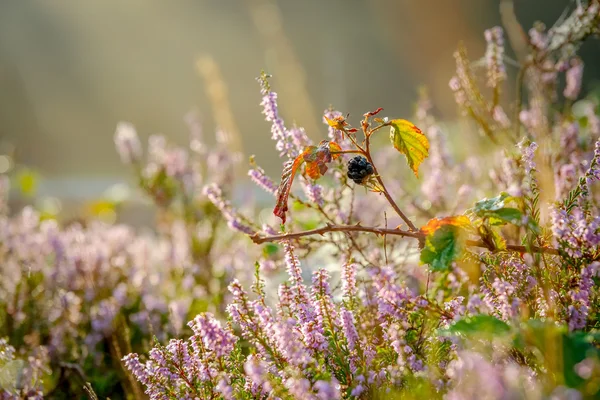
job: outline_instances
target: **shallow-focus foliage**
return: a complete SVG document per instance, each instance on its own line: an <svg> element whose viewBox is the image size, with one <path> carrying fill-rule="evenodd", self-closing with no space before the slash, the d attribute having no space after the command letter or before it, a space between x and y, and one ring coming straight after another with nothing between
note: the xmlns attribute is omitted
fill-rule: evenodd
<svg viewBox="0 0 600 400"><path fill-rule="evenodd" d="M170 146L162 137L151 137L146 162L134 127L120 123L115 138L121 160L134 166L141 188L157 204L157 232L143 235L126 226L90 221L62 225L28 207L9 218L4 200L0 205L0 323L0 381L3 398L80 395L162 399L384 399L399 398L496 399L575 399L600 397L600 225L598 181L600 177L600 121L597 98L580 98L583 64L576 51L584 40L599 33L600 1L581 1L549 30L538 24L525 35L507 10L504 18L520 29L510 38L518 59L506 64L504 30L498 26L484 32L487 48L483 63L471 63L462 44L455 54L457 71L449 83L460 111L482 135L463 134L487 150L465 153L451 141L446 128L434 118L425 92L419 99L413 121L383 116L383 108L368 112L352 127L353 118L329 108L322 117L328 137L315 146L301 127L287 127L279 115L277 97L264 73L260 78L263 111L282 161L282 181L278 186L251 157L249 178L273 197L265 212L247 218L234 206L231 173L239 160L219 134L217 148L207 152L194 122L189 151ZM505 95L510 65L516 65L517 101ZM0 180L0 199L4 199L8 182Z"/></svg>

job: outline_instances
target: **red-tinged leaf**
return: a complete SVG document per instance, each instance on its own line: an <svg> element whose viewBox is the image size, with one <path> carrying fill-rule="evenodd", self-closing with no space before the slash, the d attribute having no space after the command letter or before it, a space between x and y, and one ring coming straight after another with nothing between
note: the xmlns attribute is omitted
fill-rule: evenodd
<svg viewBox="0 0 600 400"><path fill-rule="evenodd" d="M447 225L451 225L462 228L468 228L471 224L469 218L463 215L453 216L441 218L434 218L429 221L426 225L421 228L421 232L427 235L431 235L433 233L438 229L443 226Z"/></svg>
<svg viewBox="0 0 600 400"><path fill-rule="evenodd" d="M310 162L312 163L307 163L305 169L306 174L312 179L314 180L318 179L321 175L325 173L328 167L324 164L320 164L316 162Z"/></svg>
<svg viewBox="0 0 600 400"><path fill-rule="evenodd" d="M376 115L384 109L380 107L374 111L368 112L363 115L365 117L370 117Z"/></svg>
<svg viewBox="0 0 600 400"><path fill-rule="evenodd" d="M320 142L318 146L309 146L305 147L303 152L293 161L286 163L282 175L282 179L277 192L277 202L273 212L277 216L285 223L286 219L286 213L288 210L288 199L295 174L302 163L306 163L305 171L306 175L312 179L316 179L325 174L328 169L327 164L341 155L337 154L332 154L332 152L338 152L342 150L337 143L324 140Z"/></svg>
<svg viewBox="0 0 600 400"><path fill-rule="evenodd" d="M338 157L338 154L331 154L332 151L341 151L341 147L337 143L324 140L321 141L317 147L313 146L306 147L303 153L303 157L306 164L306 174L312 179L317 179L321 176L324 175L328 168L326 164L330 163L333 159Z"/></svg>
<svg viewBox="0 0 600 400"><path fill-rule="evenodd" d="M300 166L304 161L302 153L295 160L291 160L286 163L283 170L281 182L278 188L277 195L277 202L273 211L274 215L278 216L284 224L286 221L286 213L288 210L288 198L296 172Z"/></svg>
<svg viewBox="0 0 600 400"><path fill-rule="evenodd" d="M390 120L391 129L390 134L390 139L395 148L400 152L405 155L409 166L418 178L418 168L424 159L428 157L429 145L428 140L421 130L409 121L401 119Z"/></svg>

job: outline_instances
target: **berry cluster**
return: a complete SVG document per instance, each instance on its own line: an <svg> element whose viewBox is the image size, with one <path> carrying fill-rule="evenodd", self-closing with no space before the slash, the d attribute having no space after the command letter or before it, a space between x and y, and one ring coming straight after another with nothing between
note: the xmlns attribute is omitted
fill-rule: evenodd
<svg viewBox="0 0 600 400"><path fill-rule="evenodd" d="M367 178L374 173L374 170L372 164L368 162L366 158L362 156L357 156L348 161L348 170L347 174L348 178L352 179L355 183L359 184L363 184Z"/></svg>

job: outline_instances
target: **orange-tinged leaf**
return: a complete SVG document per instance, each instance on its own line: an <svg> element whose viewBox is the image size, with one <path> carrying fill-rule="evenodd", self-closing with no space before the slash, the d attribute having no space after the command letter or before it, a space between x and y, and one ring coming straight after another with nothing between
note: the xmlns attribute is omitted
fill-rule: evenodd
<svg viewBox="0 0 600 400"><path fill-rule="evenodd" d="M278 188L276 205L273 211L274 215L275 215L282 219L283 224L286 220L286 213L288 210L288 198L296 171L304 161L302 153L295 160L291 160L286 163L283 170L281 183Z"/></svg>
<svg viewBox="0 0 600 400"><path fill-rule="evenodd" d="M447 225L451 225L462 228L467 228L471 225L469 218L463 215L453 216L441 218L434 218L429 221L426 225L421 228L421 232L427 235L431 235L433 233L438 229L443 226Z"/></svg>
<svg viewBox="0 0 600 400"><path fill-rule="evenodd" d="M339 155L332 155L330 151L340 151L341 147L337 143L324 140L319 143L319 146L307 146L302 154L305 162L306 162L306 168L305 170L308 176L312 179L316 179L325 174L328 169L326 164L330 162Z"/></svg>
<svg viewBox="0 0 600 400"><path fill-rule="evenodd" d="M329 141L329 149L331 153L340 152L342 151L342 149L340 145L335 142L331 141L330 143ZM339 155L341 154L331 154L334 160L341 156Z"/></svg>
<svg viewBox="0 0 600 400"><path fill-rule="evenodd" d="M322 167L316 162L310 162L312 163L307 163L305 169L306 174L312 179L316 180L317 179L321 176L321 171L320 167Z"/></svg>
<svg viewBox="0 0 600 400"><path fill-rule="evenodd" d="M409 166L418 178L418 167L429 154L429 144L428 140L421 130L409 121L402 119L395 119L390 122L391 129L390 132L390 139L395 148L400 152L405 155Z"/></svg>
<svg viewBox="0 0 600 400"><path fill-rule="evenodd" d="M308 177L312 179L317 179L328 171L327 163L340 156L337 154L330 154L333 152L341 151L341 147L337 143L324 140L317 146L309 146L305 147L303 152L293 161L289 161L284 167L281 183L278 188L277 195L277 202L273 212L277 216L285 223L286 219L286 213L288 210L288 199L295 174L302 163L306 163L305 172Z"/></svg>
<svg viewBox="0 0 600 400"><path fill-rule="evenodd" d="M331 119L326 116L324 116L325 120L326 120L328 125L338 130L339 130L343 131L345 126L348 125L348 124L343 116L338 116Z"/></svg>

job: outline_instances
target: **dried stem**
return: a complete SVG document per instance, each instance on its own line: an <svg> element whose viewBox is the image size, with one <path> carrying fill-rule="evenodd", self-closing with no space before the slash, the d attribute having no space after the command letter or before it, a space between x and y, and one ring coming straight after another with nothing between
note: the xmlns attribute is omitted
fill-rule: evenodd
<svg viewBox="0 0 600 400"><path fill-rule="evenodd" d="M372 233L380 235L393 235L413 238L421 241L425 240L426 235L419 231L412 231L397 229L370 227L361 226L360 224L354 225L338 225L328 224L323 227L305 231L269 236L261 236L257 234L250 236L254 243L259 244L278 241L296 239L308 236L319 235L323 235L330 232L363 232ZM528 247L519 245L513 245L507 244L506 249L510 251L525 253L542 253L556 255L560 254L556 248L532 246ZM490 248L481 241L471 240L467 240L466 244L471 247Z"/></svg>

